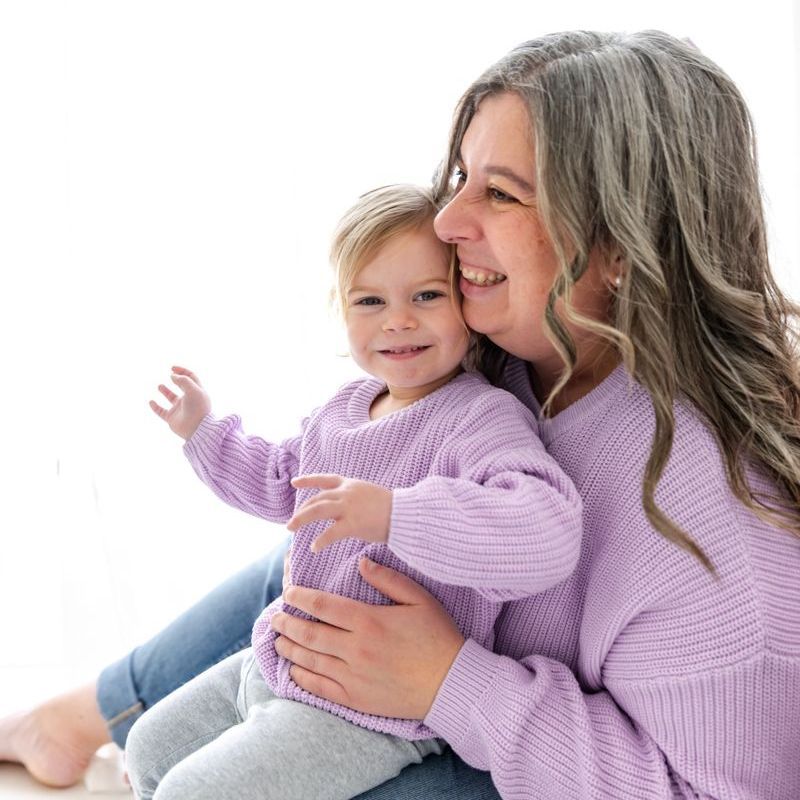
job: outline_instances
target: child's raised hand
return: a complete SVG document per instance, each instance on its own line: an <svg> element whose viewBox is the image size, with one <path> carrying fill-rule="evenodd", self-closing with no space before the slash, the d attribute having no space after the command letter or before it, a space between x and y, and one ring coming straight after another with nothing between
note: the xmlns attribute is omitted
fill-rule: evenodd
<svg viewBox="0 0 800 800"><path fill-rule="evenodd" d="M294 488L316 488L321 490L301 506L287 524L288 529L294 532L304 525L316 520L329 519L334 521L311 545L312 551L318 552L338 540L351 537L371 542L385 542L388 537L391 517L392 491L372 483L330 474L317 474L298 477L292 480Z"/></svg>
<svg viewBox="0 0 800 800"><path fill-rule="evenodd" d="M172 431L186 440L192 436L202 420L211 410L211 402L209 396L194 373L183 367L173 366L171 380L184 394L178 395L162 384L158 386L158 391L170 402L170 409L165 409L153 400L149 402L151 409L162 419L167 423Z"/></svg>

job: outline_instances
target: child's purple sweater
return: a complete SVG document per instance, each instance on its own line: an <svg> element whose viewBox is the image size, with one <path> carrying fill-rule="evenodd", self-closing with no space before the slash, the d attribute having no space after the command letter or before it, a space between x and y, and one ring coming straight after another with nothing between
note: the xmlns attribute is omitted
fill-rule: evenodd
<svg viewBox="0 0 800 800"><path fill-rule="evenodd" d="M373 421L368 410L385 385L371 378L348 384L305 421L302 434L277 445L243 434L237 416L218 420L208 415L184 448L198 475L228 504L275 522L285 522L313 492L293 489L289 481L298 474L331 473L369 481L394 489L388 547L347 538L314 555L308 548L328 522L308 524L295 535L290 570L293 584L318 588L372 603L389 602L359 576L358 561L362 555L408 574L438 598L467 638L490 650L494 643L494 624L504 600L522 598L555 586L571 574L580 551L581 503L573 485L539 441L534 415L509 393L493 387L477 374L461 374L443 387L406 408ZM266 682L277 695L298 700L335 713L364 727L412 739L432 737L435 733L423 723L364 714L332 703L302 690L290 679L287 662L277 655L268 621L277 609L300 613L278 600L266 609L254 627L253 648Z"/></svg>

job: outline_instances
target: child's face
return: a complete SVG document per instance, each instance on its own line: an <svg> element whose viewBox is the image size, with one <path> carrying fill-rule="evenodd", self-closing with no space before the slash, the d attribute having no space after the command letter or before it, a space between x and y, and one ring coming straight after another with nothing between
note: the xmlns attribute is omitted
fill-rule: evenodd
<svg viewBox="0 0 800 800"><path fill-rule="evenodd" d="M356 275L346 295L345 318L351 354L358 365L368 373L386 383L391 394L412 401L424 396L445 383L458 372L468 347L468 335L449 278L449 251L435 235L432 226L402 233L389 240Z"/></svg>

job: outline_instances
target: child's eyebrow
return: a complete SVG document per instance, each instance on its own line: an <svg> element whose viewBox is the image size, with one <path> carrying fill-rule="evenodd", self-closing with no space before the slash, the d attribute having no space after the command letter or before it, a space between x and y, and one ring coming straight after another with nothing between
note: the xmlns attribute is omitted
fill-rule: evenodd
<svg viewBox="0 0 800 800"><path fill-rule="evenodd" d="M357 285L351 287L347 292L348 296L355 293L359 293L363 292L379 294L384 291L385 291L386 287L374 287ZM449 286L449 282L448 278L440 277L437 276L428 278L415 282L415 287L434 284L441 284Z"/></svg>

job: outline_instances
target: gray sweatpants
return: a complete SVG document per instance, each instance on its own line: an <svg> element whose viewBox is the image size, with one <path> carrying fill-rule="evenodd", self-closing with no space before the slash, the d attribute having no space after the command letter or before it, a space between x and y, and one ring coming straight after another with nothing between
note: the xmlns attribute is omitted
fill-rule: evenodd
<svg viewBox="0 0 800 800"><path fill-rule="evenodd" d="M397 775L406 765L419 762L428 754L441 752L444 744L438 739L411 741L361 728L332 714L294 701L278 698L267 687L249 648L215 665L156 704L135 723L127 739L126 762L131 783L139 800L310 800L347 800Z"/></svg>

